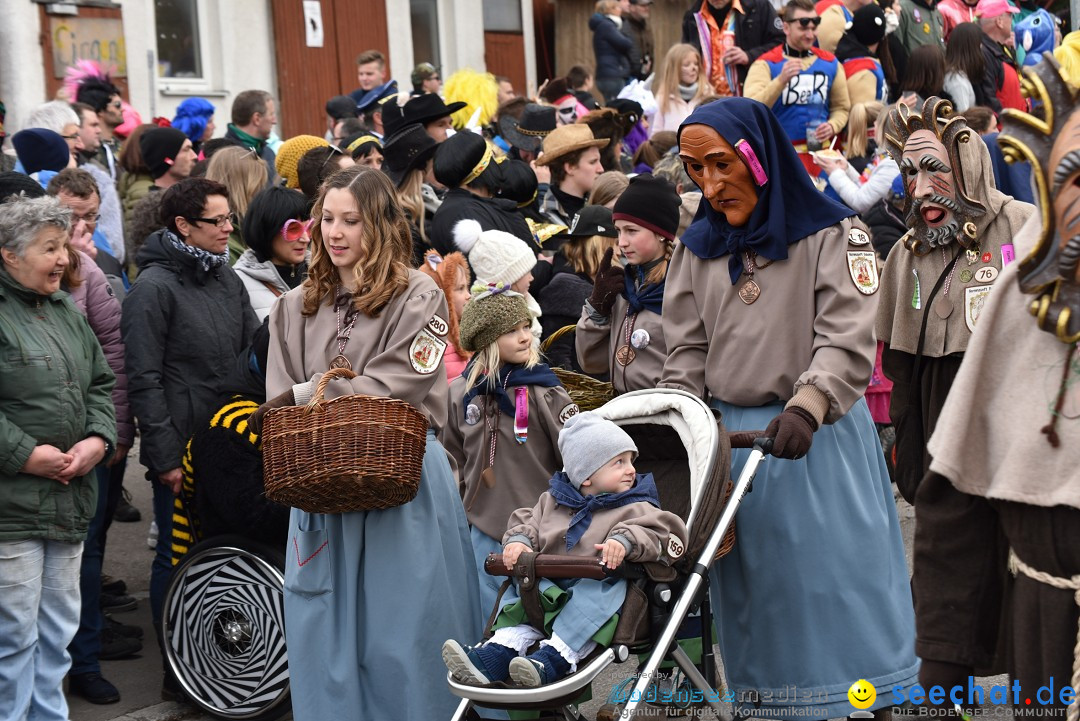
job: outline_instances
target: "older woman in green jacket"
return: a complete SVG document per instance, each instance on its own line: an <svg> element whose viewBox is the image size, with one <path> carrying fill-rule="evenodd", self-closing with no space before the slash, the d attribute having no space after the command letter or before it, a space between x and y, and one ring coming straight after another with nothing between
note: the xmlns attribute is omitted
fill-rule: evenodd
<svg viewBox="0 0 1080 721"><path fill-rule="evenodd" d="M71 663L66 649L78 627L80 614L79 571L84 538L96 504L96 486L91 470L113 449L116 427L111 392L115 378L89 325L59 285L66 265L71 213L51 197L28 199L18 196L0 205L0 484L0 654L0 718L68 719L68 710L61 683Z"/></svg>

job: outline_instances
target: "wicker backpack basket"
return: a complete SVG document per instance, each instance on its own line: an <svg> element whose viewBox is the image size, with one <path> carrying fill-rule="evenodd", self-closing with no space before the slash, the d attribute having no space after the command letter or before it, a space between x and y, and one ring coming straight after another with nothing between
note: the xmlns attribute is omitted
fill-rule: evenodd
<svg viewBox="0 0 1080 721"><path fill-rule="evenodd" d="M341 367L322 374L310 404L273 409L266 414L262 438L265 496L274 501L310 512L331 513L392 508L410 502L417 494L427 439L428 421L424 415L403 400L363 395L347 395L327 401L323 398L327 384L337 378L354 378L357 374Z"/></svg>

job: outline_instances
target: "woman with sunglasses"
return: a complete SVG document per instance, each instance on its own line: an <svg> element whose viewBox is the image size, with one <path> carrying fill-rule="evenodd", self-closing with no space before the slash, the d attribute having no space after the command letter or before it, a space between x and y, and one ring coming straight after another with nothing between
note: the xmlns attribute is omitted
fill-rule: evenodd
<svg viewBox="0 0 1080 721"><path fill-rule="evenodd" d="M253 310L261 322L268 314L276 298L298 286L306 276L309 257L310 230L312 222L308 217L308 201L300 191L274 186L260 191L252 200L243 219L243 236L249 246L233 267L246 287Z"/></svg>

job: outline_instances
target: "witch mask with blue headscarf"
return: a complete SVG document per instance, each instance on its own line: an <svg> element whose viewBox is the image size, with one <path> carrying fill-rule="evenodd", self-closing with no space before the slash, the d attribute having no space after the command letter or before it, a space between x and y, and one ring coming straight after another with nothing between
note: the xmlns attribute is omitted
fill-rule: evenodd
<svg viewBox="0 0 1080 721"><path fill-rule="evenodd" d="M854 215L849 208L826 197L817 190L779 122L768 107L759 102L745 98L725 98L697 108L679 128L679 152L690 178L701 188L705 202L701 203L694 220L680 240L698 258L709 259L730 255L729 272L732 284L737 282L743 269L744 255L751 254L770 260L785 260L788 256L787 246Z"/></svg>

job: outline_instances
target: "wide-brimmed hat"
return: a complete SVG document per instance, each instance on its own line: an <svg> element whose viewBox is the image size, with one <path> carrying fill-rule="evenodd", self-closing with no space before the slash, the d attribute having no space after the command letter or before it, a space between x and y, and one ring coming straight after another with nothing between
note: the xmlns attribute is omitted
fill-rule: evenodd
<svg viewBox="0 0 1080 721"><path fill-rule="evenodd" d="M576 151L592 147L601 148L605 147L611 142L607 138L596 139L588 125L580 124L573 124L556 128L543 139L543 149L536 162L541 165L548 165L558 159Z"/></svg>
<svg viewBox="0 0 1080 721"><path fill-rule="evenodd" d="M424 125L444 117L448 117L467 105L465 102L455 102L447 105L441 96L435 93L427 93L410 98L402 107L401 102L395 103L388 102L383 111L383 124L387 132L393 132L398 128L414 123Z"/></svg>
<svg viewBox="0 0 1080 721"><path fill-rule="evenodd" d="M415 123L404 126L385 139L382 149L384 159L383 170L398 188L411 170L422 167L438 148L438 144L427 132L422 125Z"/></svg>
<svg viewBox="0 0 1080 721"><path fill-rule="evenodd" d="M519 120L508 114L500 118L499 127L502 137L513 146L523 150L535 153L541 149L544 138L556 128L556 109L551 106L546 106L533 103L528 103L525 108Z"/></svg>

